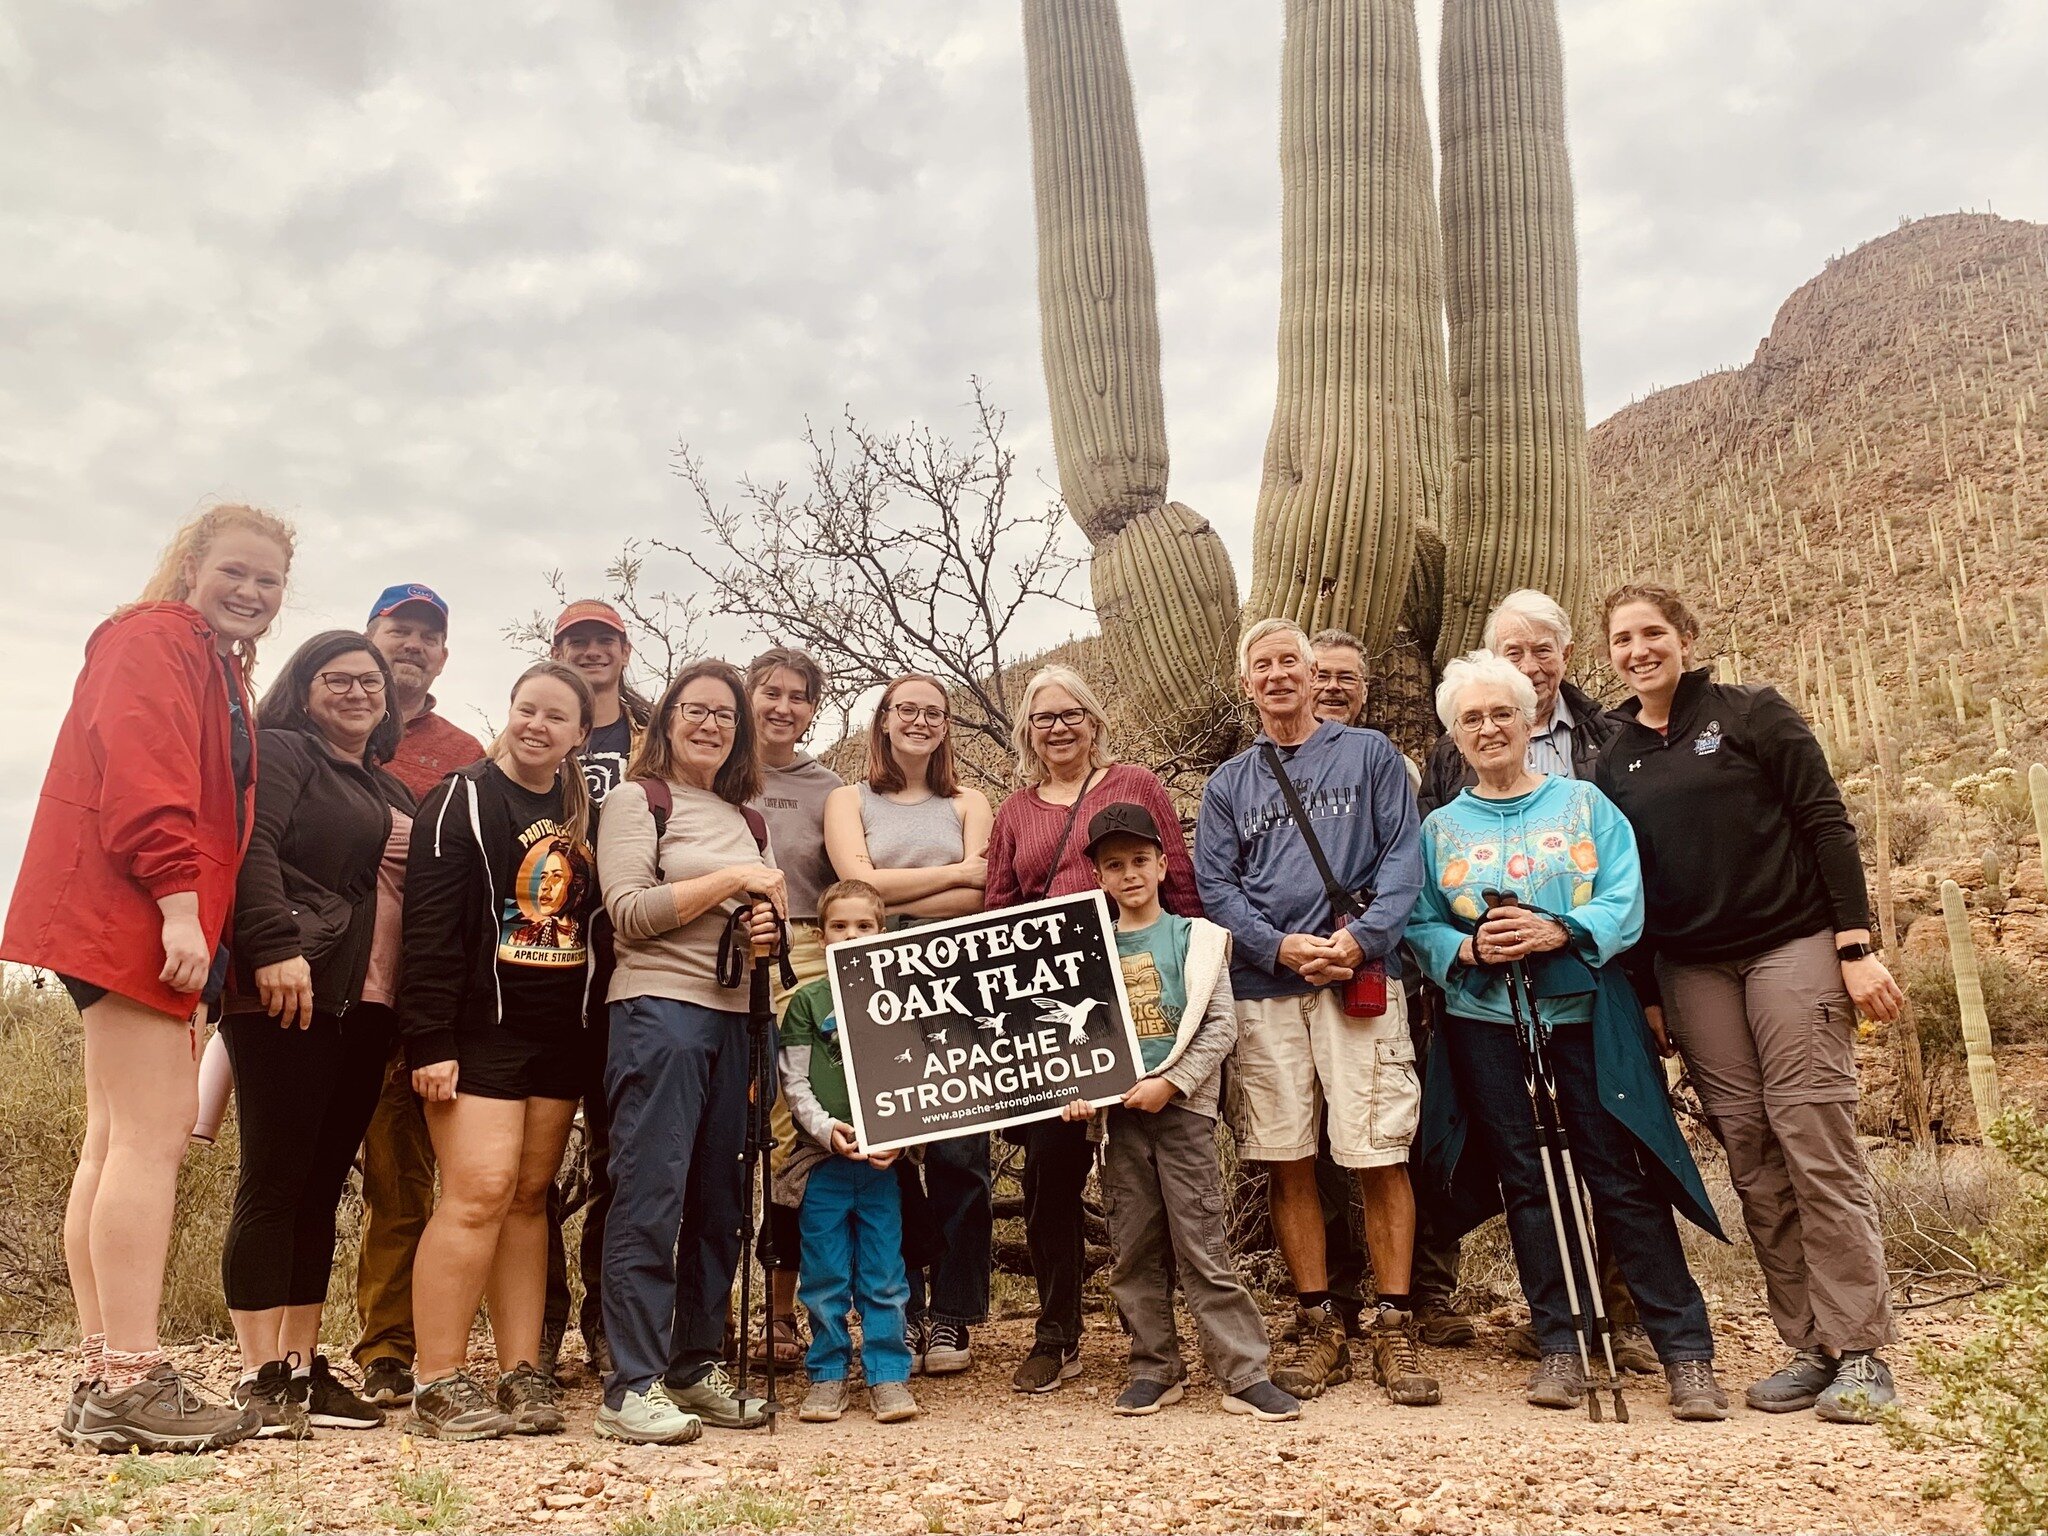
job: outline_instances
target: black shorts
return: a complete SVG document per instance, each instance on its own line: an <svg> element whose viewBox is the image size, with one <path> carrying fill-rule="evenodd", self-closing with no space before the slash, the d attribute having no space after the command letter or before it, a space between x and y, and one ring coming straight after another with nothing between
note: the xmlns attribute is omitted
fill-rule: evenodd
<svg viewBox="0 0 2048 1536"><path fill-rule="evenodd" d="M584 1043L580 1026L556 1033L532 1034L503 1028L457 1035L458 1093L503 1100L521 1100L534 1097L572 1101L582 1098Z"/></svg>
<svg viewBox="0 0 2048 1536"><path fill-rule="evenodd" d="M80 1013L101 1001L109 995L109 989L91 984L62 973L54 973Z"/></svg>

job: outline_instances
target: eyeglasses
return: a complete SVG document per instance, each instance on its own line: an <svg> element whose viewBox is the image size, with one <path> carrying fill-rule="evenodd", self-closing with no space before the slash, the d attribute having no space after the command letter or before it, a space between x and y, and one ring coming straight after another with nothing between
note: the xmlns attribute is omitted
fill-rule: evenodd
<svg viewBox="0 0 2048 1536"><path fill-rule="evenodd" d="M675 712L683 721L691 725L699 725L709 720L715 722L721 729L730 730L736 726L738 716L736 710L730 707L715 707L693 702L685 702L677 705Z"/></svg>
<svg viewBox="0 0 2048 1536"><path fill-rule="evenodd" d="M891 704L890 709L899 722L908 725L922 723L933 726L947 722L950 718L949 710L940 706L919 706L905 701Z"/></svg>
<svg viewBox="0 0 2048 1536"><path fill-rule="evenodd" d="M1318 668L1314 674L1314 680L1320 686L1338 686L1349 688L1362 686L1365 680L1359 672L1334 670Z"/></svg>
<svg viewBox="0 0 2048 1536"><path fill-rule="evenodd" d="M1560 653L1558 646L1550 642L1541 642L1531 645L1512 643L1501 646L1497 653L1504 659L1514 663L1526 658L1545 664L1555 660Z"/></svg>
<svg viewBox="0 0 2048 1536"><path fill-rule="evenodd" d="M1521 710L1503 705L1490 710L1466 712L1457 717L1455 724L1461 732L1473 733L1488 725L1504 729L1525 718Z"/></svg>
<svg viewBox="0 0 2048 1536"><path fill-rule="evenodd" d="M344 696L357 686L367 697L375 697L385 692L386 680L381 672L354 674L338 672L323 672L316 675L316 680L324 685L334 696Z"/></svg>
<svg viewBox="0 0 2048 1536"><path fill-rule="evenodd" d="M1057 711L1034 712L1026 717L1032 728L1043 731L1051 731L1056 725L1074 729L1079 728L1089 717L1086 710L1078 707Z"/></svg>

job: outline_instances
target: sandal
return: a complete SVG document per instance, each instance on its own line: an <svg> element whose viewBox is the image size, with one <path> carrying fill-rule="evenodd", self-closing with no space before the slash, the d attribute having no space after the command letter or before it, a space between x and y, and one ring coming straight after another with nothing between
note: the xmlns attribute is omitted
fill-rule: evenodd
<svg viewBox="0 0 2048 1536"><path fill-rule="evenodd" d="M806 1350L794 1315L782 1315L773 1319L769 1339L775 1361L778 1366L798 1366L803 1362Z"/></svg>

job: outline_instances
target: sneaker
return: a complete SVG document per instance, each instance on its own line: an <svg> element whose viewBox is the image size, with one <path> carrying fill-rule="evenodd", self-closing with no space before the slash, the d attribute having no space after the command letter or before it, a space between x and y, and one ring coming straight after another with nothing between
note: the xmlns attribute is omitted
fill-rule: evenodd
<svg viewBox="0 0 2048 1536"><path fill-rule="evenodd" d="M769 1418L764 1400L750 1397L743 1403L735 1397L735 1383L722 1364L714 1364L704 1375L687 1387L668 1387L669 1395L680 1409L696 1415L708 1425L724 1429L755 1429L768 1424Z"/></svg>
<svg viewBox="0 0 2048 1536"><path fill-rule="evenodd" d="M264 1420L253 1407L215 1402L199 1392L166 1362L135 1384L116 1393L97 1383L90 1387L81 1403L72 1443L110 1454L136 1451L205 1454L256 1435Z"/></svg>
<svg viewBox="0 0 2048 1536"><path fill-rule="evenodd" d="M1351 1380L1352 1367L1342 1319L1334 1307L1326 1303L1314 1309L1297 1308L1295 1339L1279 1368L1272 1372L1272 1380L1281 1390L1299 1399L1315 1399L1330 1387Z"/></svg>
<svg viewBox="0 0 2048 1536"><path fill-rule="evenodd" d="M239 1380L232 1390L232 1399L239 1406L252 1409L260 1415L259 1438L304 1439L310 1437L310 1423L306 1400L293 1390L292 1366L287 1360L264 1363L253 1378Z"/></svg>
<svg viewBox="0 0 2048 1536"><path fill-rule="evenodd" d="M362 1396L365 1401L381 1406L395 1406L411 1403L415 1389L413 1373L398 1358L386 1356L373 1360L366 1369Z"/></svg>
<svg viewBox="0 0 2048 1536"><path fill-rule="evenodd" d="M965 1324L947 1321L932 1324L924 1356L924 1369L928 1375L945 1375L965 1372L972 1367L969 1326Z"/></svg>
<svg viewBox="0 0 2048 1536"><path fill-rule="evenodd" d="M1471 1345L1477 1340L1477 1328L1470 1317L1454 1310L1448 1304L1422 1303L1417 1306L1414 1313L1415 1333L1420 1343L1433 1348L1457 1348Z"/></svg>
<svg viewBox="0 0 2048 1536"><path fill-rule="evenodd" d="M1150 1380L1133 1380L1113 1403L1113 1412L1126 1416L1146 1416L1154 1414L1181 1401L1184 1396L1184 1386L1179 1383L1166 1384Z"/></svg>
<svg viewBox="0 0 2048 1536"><path fill-rule="evenodd" d="M501 1374L496 1386L496 1404L512 1421L514 1432L525 1436L562 1433L566 1420L557 1400L557 1391L552 1377L531 1363L521 1362L512 1371Z"/></svg>
<svg viewBox="0 0 2048 1536"><path fill-rule="evenodd" d="M68 1445L78 1445L77 1430L82 1407L91 1384L82 1380L74 1383L56 1433L61 1443Z"/></svg>
<svg viewBox="0 0 2048 1536"><path fill-rule="evenodd" d="M1584 1369L1576 1353L1560 1352L1543 1356L1527 1385L1525 1399L1531 1406L1568 1410L1583 1406L1588 1385Z"/></svg>
<svg viewBox="0 0 2048 1536"><path fill-rule="evenodd" d="M1681 1421L1720 1422L1729 1416L1729 1399L1716 1379L1710 1360L1681 1361L1665 1368L1669 1387L1669 1405L1673 1418Z"/></svg>
<svg viewBox="0 0 2048 1536"><path fill-rule="evenodd" d="M848 1383L844 1379L812 1381L798 1411L799 1421L821 1423L838 1421L846 1410L849 1396Z"/></svg>
<svg viewBox="0 0 2048 1536"><path fill-rule="evenodd" d="M1260 1422L1282 1422L1296 1420L1301 1416L1302 1406L1299 1400L1268 1381L1259 1381L1236 1393L1225 1395L1220 1402L1225 1412L1250 1416Z"/></svg>
<svg viewBox="0 0 2048 1536"><path fill-rule="evenodd" d="M1816 1416L1828 1422L1850 1424L1873 1424L1880 1421L1885 1411L1896 1403L1896 1394L1892 1377L1887 1365L1872 1351L1850 1351L1843 1354L1831 1383L1819 1395L1815 1405Z"/></svg>
<svg viewBox="0 0 2048 1536"><path fill-rule="evenodd" d="M536 1369L551 1382L555 1381L560 1362L560 1352L566 1336L566 1322L544 1325Z"/></svg>
<svg viewBox="0 0 2048 1536"><path fill-rule="evenodd" d="M913 1376L926 1373L925 1357L929 1347L930 1337L929 1322L921 1317L907 1320L906 1329L906 1345L911 1357L911 1372ZM860 1359L856 1351L854 1360Z"/></svg>
<svg viewBox="0 0 2048 1536"><path fill-rule="evenodd" d="M315 1354L307 1383L307 1405L309 1421L315 1427L359 1429L375 1428L381 1425L383 1416L378 1408L353 1391L334 1375L327 1357Z"/></svg>
<svg viewBox="0 0 2048 1536"><path fill-rule="evenodd" d="M907 1384L902 1381L872 1384L869 1390L871 1415L877 1423L894 1423L907 1421L919 1417L921 1410Z"/></svg>
<svg viewBox="0 0 2048 1536"><path fill-rule="evenodd" d="M515 1431L516 1426L511 1416L500 1409L489 1393L468 1374L459 1374L419 1386L413 1398L409 1429L420 1437L455 1442L466 1442L500 1438Z"/></svg>
<svg viewBox="0 0 2048 1536"><path fill-rule="evenodd" d="M1752 1384L1744 1394L1748 1407L1765 1412L1786 1412L1801 1411L1815 1406L1822 1392L1833 1381L1837 1371L1837 1363L1820 1350L1803 1349L1796 1352L1789 1362L1771 1375Z"/></svg>
<svg viewBox="0 0 2048 1536"><path fill-rule="evenodd" d="M595 1420L595 1432L598 1437L642 1445L678 1445L697 1440L702 1432L701 1420L693 1414L683 1412L671 1399L663 1382L656 1380L643 1392L626 1394L620 1407L616 1409L601 1405Z"/></svg>
<svg viewBox="0 0 2048 1536"><path fill-rule="evenodd" d="M1616 1368L1621 1371L1641 1375L1655 1375L1666 1371L1646 1331L1640 1324L1628 1324L1615 1327L1610 1340Z"/></svg>
<svg viewBox="0 0 2048 1536"><path fill-rule="evenodd" d="M1080 1375L1082 1370L1078 1346L1066 1350L1036 1344L1031 1352L1013 1374L1012 1390L1019 1393L1042 1394L1056 1391L1064 1382Z"/></svg>
<svg viewBox="0 0 2048 1536"><path fill-rule="evenodd" d="M1404 1406L1435 1406L1441 1399L1439 1382L1423 1371L1414 1337L1412 1313L1382 1306L1369 1326L1365 1338L1374 1378L1384 1389L1391 1403Z"/></svg>

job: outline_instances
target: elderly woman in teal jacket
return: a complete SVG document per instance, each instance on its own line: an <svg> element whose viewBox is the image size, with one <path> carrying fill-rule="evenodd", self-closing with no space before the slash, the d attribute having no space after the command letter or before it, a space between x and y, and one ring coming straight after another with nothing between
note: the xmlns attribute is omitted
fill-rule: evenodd
<svg viewBox="0 0 2048 1536"><path fill-rule="evenodd" d="M1712 1372L1713 1343L1703 1298L1687 1267L1673 1217L1673 1203L1717 1237L1721 1232L1670 1110L1642 1012L1614 961L1641 936L1643 887L1632 830L1616 808L1589 783L1532 772L1525 761L1536 701L1528 680L1509 664L1482 651L1448 666L1437 696L1438 712L1478 779L1422 824L1423 888L1405 937L1425 971L1444 990L1447 1018L1436 1034L1416 1155L1421 1173L1467 1198L1463 1206L1476 1221L1497 1177L1517 1266L1543 1356L1527 1390L1532 1405L1563 1408L1579 1405L1586 1392L1506 981L1508 962L1521 961L1530 977L1576 1167L1590 1190L1599 1243L1615 1256L1668 1378L1673 1416L1683 1419L1725 1419L1729 1405ZM1489 891L1513 892L1519 904L1488 914Z"/></svg>

